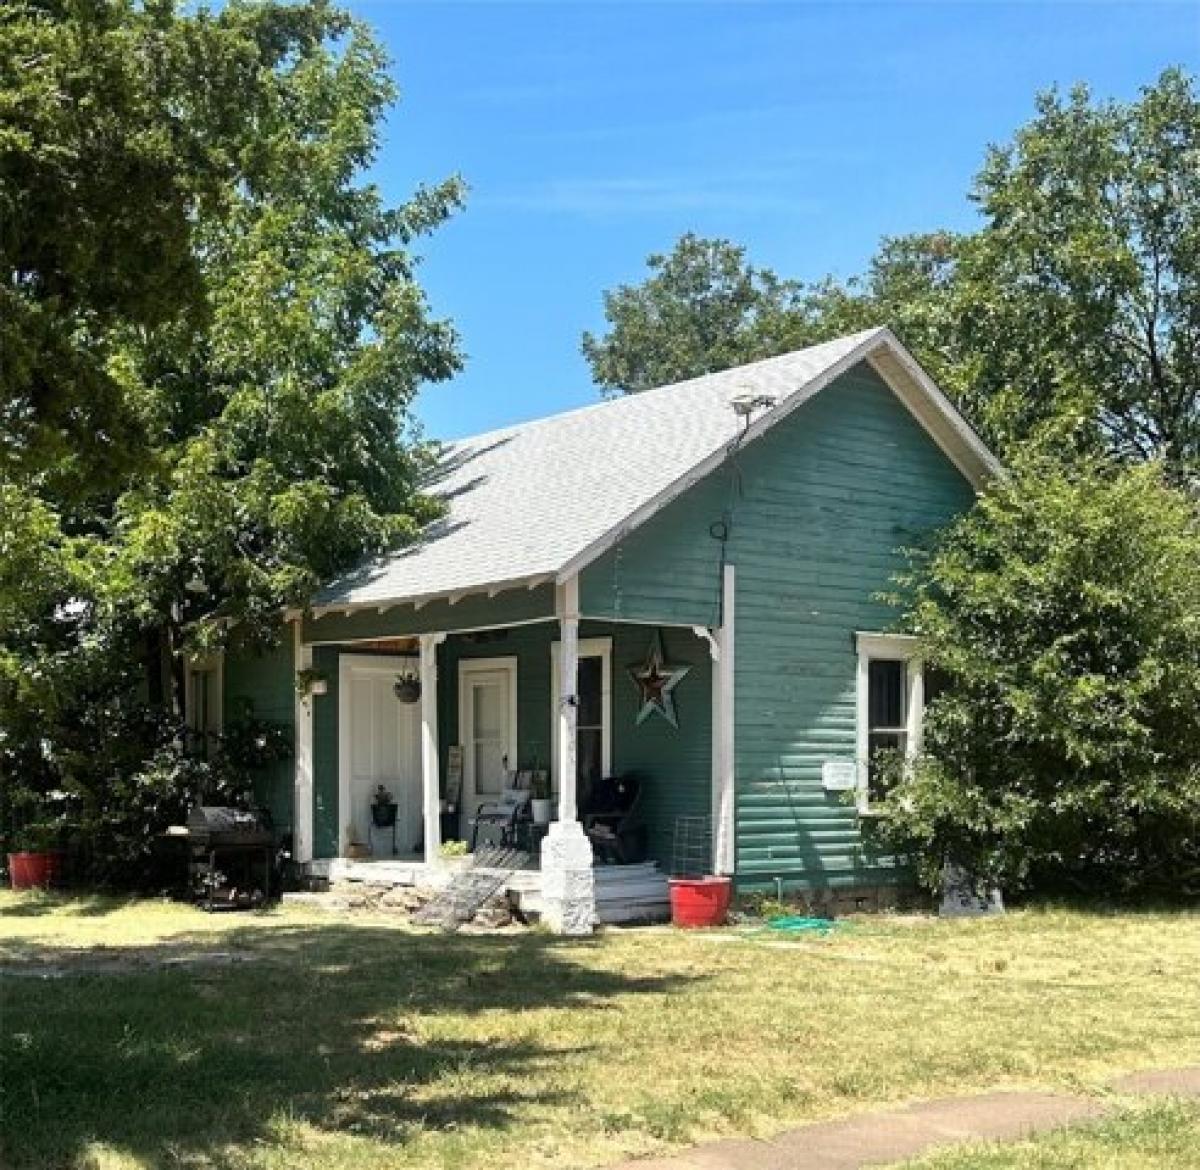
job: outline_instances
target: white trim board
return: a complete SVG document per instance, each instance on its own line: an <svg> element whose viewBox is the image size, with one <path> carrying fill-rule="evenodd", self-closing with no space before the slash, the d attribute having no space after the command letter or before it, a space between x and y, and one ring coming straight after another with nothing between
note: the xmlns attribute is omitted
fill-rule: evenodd
<svg viewBox="0 0 1200 1170"><path fill-rule="evenodd" d="M224 726L224 651L218 650L207 655L196 657L184 657L184 720L187 728L205 735L222 734ZM193 673L205 673L212 676L209 694L208 722L203 729L193 729L194 708L196 701L193 682Z"/></svg>
<svg viewBox="0 0 1200 1170"><path fill-rule="evenodd" d="M457 695L458 699L458 741L464 748L463 786L459 806L470 815L474 815L473 804L478 802L480 795L475 789L475 780L466 731L470 724L466 700L470 675L503 672L508 675L508 723L507 732L509 764L510 771L518 769L519 735L518 710L519 657L514 655L481 658L471 657L458 659Z"/></svg>
<svg viewBox="0 0 1200 1170"><path fill-rule="evenodd" d="M600 657L602 665L602 775L612 775L612 637L579 638L577 658ZM551 735L552 740L550 774L554 792L558 791L559 726L558 713L561 699L560 674L561 641L557 639L552 642L550 659Z"/></svg>
<svg viewBox="0 0 1200 1170"><path fill-rule="evenodd" d="M297 691L294 701L295 745L293 813L293 843L296 860L303 863L312 860L314 852L313 779L314 722L313 717L312 696L303 696ZM292 622L293 632L293 674L312 668L313 654L311 646L303 643L301 621L295 618Z"/></svg>
<svg viewBox="0 0 1200 1170"><path fill-rule="evenodd" d="M860 814L872 812L869 800L869 664L871 660L886 660L899 661L905 663L905 756L910 761L920 753L924 710L924 664L920 651L920 641L912 635L890 634L860 631L855 633L856 655L856 745L857 789L856 804Z"/></svg>

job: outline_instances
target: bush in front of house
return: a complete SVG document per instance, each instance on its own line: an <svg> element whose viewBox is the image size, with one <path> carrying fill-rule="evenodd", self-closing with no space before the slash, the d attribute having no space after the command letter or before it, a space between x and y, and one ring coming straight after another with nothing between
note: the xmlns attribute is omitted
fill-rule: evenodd
<svg viewBox="0 0 1200 1170"><path fill-rule="evenodd" d="M1194 501L1169 485L1155 465L1120 470L1097 458L1063 466L1047 455L1029 454L1019 460L905 577L908 628L923 639L928 661L948 673L950 685L927 711L924 753L913 767L891 761L891 787L872 832L877 844L913 858L925 883L935 886L945 859L966 864L982 877L1013 887L1078 888L1093 892L1200 892L1200 527Z"/></svg>
<svg viewBox="0 0 1200 1170"><path fill-rule="evenodd" d="M247 703L220 735L211 736L201 745L149 705L113 703L106 708L108 717L101 726L81 715L74 739L43 742L40 766L31 758L14 771L1 817L0 835L6 849L20 848L33 833L48 847L68 853L70 878L87 884L130 889L153 888L176 876L164 870L163 832L170 826L185 823L191 808L199 803L249 808L255 804L254 781L261 771L292 754L290 727L257 716ZM147 744L154 744L147 759L140 758Z"/></svg>

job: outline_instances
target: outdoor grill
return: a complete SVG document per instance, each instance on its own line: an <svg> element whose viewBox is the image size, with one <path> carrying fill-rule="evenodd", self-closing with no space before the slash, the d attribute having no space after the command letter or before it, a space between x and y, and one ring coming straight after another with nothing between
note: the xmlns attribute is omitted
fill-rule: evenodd
<svg viewBox="0 0 1200 1170"><path fill-rule="evenodd" d="M264 810L249 811L223 806L197 806L190 811L186 826L173 830L171 836L186 841L188 858L188 889L211 910L221 906L232 908L258 905L270 898L276 838L269 814Z"/></svg>

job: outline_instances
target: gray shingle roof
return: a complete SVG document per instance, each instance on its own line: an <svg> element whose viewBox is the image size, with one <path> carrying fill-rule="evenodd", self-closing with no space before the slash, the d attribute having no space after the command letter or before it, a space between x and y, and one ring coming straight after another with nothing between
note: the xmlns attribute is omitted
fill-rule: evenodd
<svg viewBox="0 0 1200 1170"><path fill-rule="evenodd" d="M314 600L314 606L337 608L434 597L526 582L533 578L555 575L588 555L588 551L728 445L740 427L730 400L740 394L768 395L777 402L767 415L783 412L786 403L834 370L856 362L891 333L875 329L759 362L476 436L449 445L431 490L447 502L448 511L418 543L369 564L329 585Z"/></svg>

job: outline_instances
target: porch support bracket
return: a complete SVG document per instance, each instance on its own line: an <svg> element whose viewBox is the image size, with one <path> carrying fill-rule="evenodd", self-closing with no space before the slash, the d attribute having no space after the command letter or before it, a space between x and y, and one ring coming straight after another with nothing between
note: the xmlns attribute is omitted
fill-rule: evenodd
<svg viewBox="0 0 1200 1170"><path fill-rule="evenodd" d="M421 635L419 640L420 652L420 697L423 830L425 861L428 866L435 867L440 866L441 852L441 797L437 709L438 683L437 648L447 636L440 632Z"/></svg>
<svg viewBox="0 0 1200 1170"><path fill-rule="evenodd" d="M579 601L577 576L572 576L556 589L556 610L560 625L559 687L557 776L559 787L558 820L552 823L541 845L541 869L543 912L548 925L555 933L569 935L589 935L595 926L595 902L592 847L578 818L577 777L577 721Z"/></svg>
<svg viewBox="0 0 1200 1170"><path fill-rule="evenodd" d="M691 628L696 637L708 643L711 661L718 664L721 659L721 653L720 638L718 632L705 626L696 625Z"/></svg>

